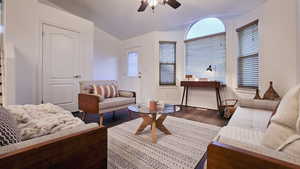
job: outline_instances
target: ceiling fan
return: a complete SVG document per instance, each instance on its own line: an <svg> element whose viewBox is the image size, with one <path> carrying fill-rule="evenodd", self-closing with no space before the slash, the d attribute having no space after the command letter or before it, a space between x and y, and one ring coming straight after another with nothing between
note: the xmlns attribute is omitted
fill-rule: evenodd
<svg viewBox="0 0 300 169"><path fill-rule="evenodd" d="M181 6L181 2L180 4L177 0L141 0L141 5L138 10L138 12L144 12L148 5L149 6L154 10L157 5L159 4L163 5L167 4L173 8L176 9Z"/></svg>

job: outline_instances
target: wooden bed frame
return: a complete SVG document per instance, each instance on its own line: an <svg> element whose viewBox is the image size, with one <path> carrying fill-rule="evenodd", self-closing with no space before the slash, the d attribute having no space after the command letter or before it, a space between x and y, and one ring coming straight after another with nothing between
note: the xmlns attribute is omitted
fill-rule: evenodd
<svg viewBox="0 0 300 169"><path fill-rule="evenodd" d="M94 128L59 138L24 148L0 156L0 168L3 169L102 169L107 167L107 128Z"/></svg>
<svg viewBox="0 0 300 169"><path fill-rule="evenodd" d="M300 166L269 157L267 156L244 150L232 146L226 145L216 142L212 142L208 147L207 169L300 169Z"/></svg>

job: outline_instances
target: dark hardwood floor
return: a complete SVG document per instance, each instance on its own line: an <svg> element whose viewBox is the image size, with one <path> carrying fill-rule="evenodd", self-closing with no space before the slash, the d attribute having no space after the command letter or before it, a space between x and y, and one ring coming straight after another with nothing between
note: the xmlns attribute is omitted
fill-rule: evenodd
<svg viewBox="0 0 300 169"><path fill-rule="evenodd" d="M210 124L222 127L226 124L226 120L219 115L218 111L200 108L190 107L183 107L181 111L180 111L170 115L176 117L177 117L199 122ZM132 113L132 118L129 118L128 114L128 110L124 109L126 110L115 111L115 115L112 113L105 113L104 118L104 125L108 127L113 127L122 123L125 122L129 121L133 119L139 118L138 114L134 113ZM97 122L99 117L97 114L89 114L86 119L86 123Z"/></svg>

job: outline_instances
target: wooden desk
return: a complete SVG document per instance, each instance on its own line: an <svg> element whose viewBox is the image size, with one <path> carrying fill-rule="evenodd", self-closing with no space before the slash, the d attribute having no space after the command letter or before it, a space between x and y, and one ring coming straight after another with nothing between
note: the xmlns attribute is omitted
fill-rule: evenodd
<svg viewBox="0 0 300 169"><path fill-rule="evenodd" d="M221 87L225 87L225 85L222 85L221 82L215 81L181 81L181 86L184 87L184 88L181 105L183 105L185 98L185 106L188 106L188 92L189 88L214 88L216 92L216 97L218 110L221 112L223 108L222 103L221 97L220 94L220 89Z"/></svg>

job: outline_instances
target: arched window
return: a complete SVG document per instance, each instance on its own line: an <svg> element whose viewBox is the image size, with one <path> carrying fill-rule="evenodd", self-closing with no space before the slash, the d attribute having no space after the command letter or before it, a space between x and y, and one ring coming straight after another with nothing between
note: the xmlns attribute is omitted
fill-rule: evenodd
<svg viewBox="0 0 300 169"><path fill-rule="evenodd" d="M205 18L207 19L203 19L197 22L191 26L190 30L189 30L186 38L187 40L210 35L221 33L225 32L225 27L222 21L216 18Z"/></svg>
<svg viewBox="0 0 300 169"><path fill-rule="evenodd" d="M186 75L193 75L201 79L206 79L220 81L225 83L226 67L225 69L226 47L226 40L225 27L221 20L214 18L208 18L199 21L192 25L187 35L185 43L186 45L186 61L185 59L186 67Z"/></svg>

